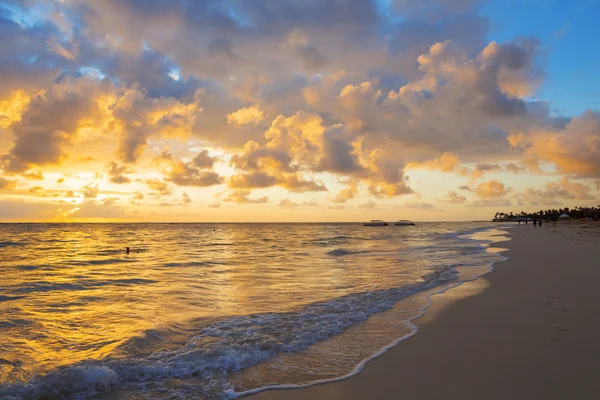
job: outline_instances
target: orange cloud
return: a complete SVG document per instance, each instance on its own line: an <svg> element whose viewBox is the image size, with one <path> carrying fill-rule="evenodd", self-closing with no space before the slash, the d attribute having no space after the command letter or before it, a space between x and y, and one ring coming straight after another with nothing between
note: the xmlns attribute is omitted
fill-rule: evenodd
<svg viewBox="0 0 600 400"><path fill-rule="evenodd" d="M466 202L467 198L464 196L458 194L454 191L449 191L446 196L442 201L443 201L447 203L458 204L462 204Z"/></svg>
<svg viewBox="0 0 600 400"><path fill-rule="evenodd" d="M540 160L555 163L560 173L570 173L585 177L600 177L600 113L587 111L579 117L573 118L564 129L558 129L541 131L533 130L531 132L513 133L507 138L513 148L524 149L526 157L531 160Z"/></svg>
<svg viewBox="0 0 600 400"><path fill-rule="evenodd" d="M11 180L4 178L0 177L0 190L11 190L15 188L17 184L17 182L13 180Z"/></svg>
<svg viewBox="0 0 600 400"><path fill-rule="evenodd" d="M591 192L591 187L582 183L576 182L571 182L568 178L564 177L559 180L554 182L546 182L544 189L527 188L523 194L517 195L520 201L528 203L532 205L555 205L560 204L560 201L572 199L581 200L590 200L595 198Z"/></svg>
<svg viewBox="0 0 600 400"><path fill-rule="evenodd" d="M250 191L244 190L237 190L230 193L222 200L228 202L233 202L239 204L263 204L268 203L271 201L267 196L253 199L249 198Z"/></svg>
<svg viewBox="0 0 600 400"><path fill-rule="evenodd" d="M459 167L461 163L460 159L457 155L450 153L446 152L441 156L429 161L418 163L408 163L406 167L409 169L421 169L438 170L444 172L453 172Z"/></svg>
<svg viewBox="0 0 600 400"><path fill-rule="evenodd" d="M346 187L337 194L332 200L335 203L344 203L350 200L355 198L358 194L358 188L359 180L353 179L348 182Z"/></svg>
<svg viewBox="0 0 600 400"><path fill-rule="evenodd" d="M484 182L478 185L475 189L475 193L482 198L486 199L489 198L497 198L505 196L510 190L505 187L505 185L497 180L489 180L491 181Z"/></svg>
<svg viewBox="0 0 600 400"><path fill-rule="evenodd" d="M240 109L235 112L228 114L227 117L228 123L240 126L251 124L255 125L262 121L264 117L264 113L257 104L254 106Z"/></svg>

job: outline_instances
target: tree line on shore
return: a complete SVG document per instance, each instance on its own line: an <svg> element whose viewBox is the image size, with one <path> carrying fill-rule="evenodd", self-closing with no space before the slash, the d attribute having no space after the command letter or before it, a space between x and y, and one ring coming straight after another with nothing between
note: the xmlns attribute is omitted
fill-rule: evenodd
<svg viewBox="0 0 600 400"><path fill-rule="evenodd" d="M503 212L497 212L494 217L493 221L515 221L527 219L533 219L531 220L539 219L547 221L553 221L558 219L561 215L565 214L572 219L591 219L595 221L600 220L600 205L593 207L577 207L570 209L568 207L557 209L540 210L535 212L527 212L521 211L518 213L511 212L507 213Z"/></svg>

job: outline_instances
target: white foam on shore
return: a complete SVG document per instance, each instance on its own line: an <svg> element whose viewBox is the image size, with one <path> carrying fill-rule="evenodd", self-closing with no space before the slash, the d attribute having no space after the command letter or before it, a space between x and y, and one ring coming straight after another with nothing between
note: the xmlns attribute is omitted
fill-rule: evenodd
<svg viewBox="0 0 600 400"><path fill-rule="evenodd" d="M417 314L405 321L405 324L411 329L410 333L394 340L357 364L353 370L346 374L335 378L317 380L308 382L302 384L274 385L265 386L241 392L236 392L232 390L225 392L228 398L233 399L258 393L269 390L286 390L299 389L335 382L343 381L359 374L369 362L379 357L402 342L412 337L418 333L419 328L412 321L422 317L425 313L434 303L432 297L445 293L450 290L458 287L467 282L475 281L482 276L494 271L494 264L498 262L504 262L510 258L502 255L502 258L491 262L486 271L476 275L469 279L464 279L438 291L434 291L426 296L427 304L419 310ZM474 229L474 230L457 234L452 236L468 236L480 232L488 231L491 229ZM485 241L482 243L497 243L494 241ZM471 241L475 239L467 239ZM485 250L485 247L480 247ZM506 227L501 228L506 229Z"/></svg>

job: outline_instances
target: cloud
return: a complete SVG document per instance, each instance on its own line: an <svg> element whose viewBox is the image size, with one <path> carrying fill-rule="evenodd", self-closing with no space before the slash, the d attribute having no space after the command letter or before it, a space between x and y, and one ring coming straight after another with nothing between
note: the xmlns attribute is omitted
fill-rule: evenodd
<svg viewBox="0 0 600 400"><path fill-rule="evenodd" d="M130 167L126 166L122 166L115 162L111 160L106 167L106 171L109 177L109 182L117 184L126 184L131 182L131 179L124 175L126 173L131 173L132 171Z"/></svg>
<svg viewBox="0 0 600 400"><path fill-rule="evenodd" d="M11 190L15 188L17 184L18 183L14 180L10 180L5 178L0 177L0 190Z"/></svg>
<svg viewBox="0 0 600 400"><path fill-rule="evenodd" d="M471 180L475 181L483 177L487 173L499 171L503 171L502 166L497 164L477 163L470 172L467 169L466 173L470 175Z"/></svg>
<svg viewBox="0 0 600 400"><path fill-rule="evenodd" d="M77 131L80 120L95 112L97 106L94 100L94 95L103 91L104 87L85 80L70 81L63 85L55 84L33 96L17 122L10 127L15 139L13 148L7 154L2 157L5 172L23 172L34 166L42 166L58 164L67 157L66 148L72 141Z"/></svg>
<svg viewBox="0 0 600 400"><path fill-rule="evenodd" d="M99 189L98 185L91 183L89 184L84 186L81 190L82 193L85 199L92 199L97 197L99 193Z"/></svg>
<svg viewBox="0 0 600 400"><path fill-rule="evenodd" d="M144 199L144 195L141 192L137 191L133 193L132 199L137 200L142 200Z"/></svg>
<svg viewBox="0 0 600 400"><path fill-rule="evenodd" d="M231 188L243 189L260 188L264 188L274 186L279 180L275 177L263 172L252 172L254 173L241 174L233 176L229 179L228 186Z"/></svg>
<svg viewBox="0 0 600 400"><path fill-rule="evenodd" d="M25 178L29 180L45 180L41 171L29 171L31 172L24 173L21 175Z"/></svg>
<svg viewBox="0 0 600 400"><path fill-rule="evenodd" d="M250 191L244 190L235 190L227 195L222 201L229 202L233 202L239 204L262 204L269 203L270 199L267 197L262 197L253 199L249 199Z"/></svg>
<svg viewBox="0 0 600 400"><path fill-rule="evenodd" d="M229 124L233 124L238 126L242 126L250 124L254 124L255 125L262 121L264 117L264 113L258 105L250 107L243 108L236 111L227 115L227 119Z"/></svg>
<svg viewBox="0 0 600 400"><path fill-rule="evenodd" d="M106 206L108 206L113 205L119 201L119 198L117 197L106 197L108 198L104 198L101 203Z"/></svg>
<svg viewBox="0 0 600 400"><path fill-rule="evenodd" d="M147 145L150 136L160 134L165 136L184 137L191 135L193 125L200 108L196 102L185 103L173 98L163 98L155 99L147 97L135 86L120 97L112 110L112 114L116 124L121 127L122 137L117 154L121 160L127 163L135 163L142 155Z"/></svg>
<svg viewBox="0 0 600 400"><path fill-rule="evenodd" d="M222 184L225 180L217 173L209 169L213 168L216 158L210 157L207 150L201 150L190 162L186 162L179 160L174 160L172 154L168 152L163 152L159 157L155 159L155 163L164 164L161 167L166 180L180 186L208 187Z"/></svg>
<svg viewBox="0 0 600 400"><path fill-rule="evenodd" d="M212 169L217 159L216 157L210 157L208 150L204 149L199 152L192 160L192 164L196 167L200 169Z"/></svg>
<svg viewBox="0 0 600 400"><path fill-rule="evenodd" d="M146 180L145 181L146 185L151 189L153 193L159 196L168 196L172 194L172 190L170 186L166 183L162 181L155 179L148 179Z"/></svg>
<svg viewBox="0 0 600 400"><path fill-rule="evenodd" d="M552 182L546 182L545 187L542 189L527 188L524 193L516 195L521 202L526 202L532 205L553 205L560 204L560 201L573 199L580 200L591 200L595 198L592 194L590 186L577 182L571 182L568 178L564 177L559 180Z"/></svg>
<svg viewBox="0 0 600 400"><path fill-rule="evenodd" d="M6 220L43 220L56 218L63 206L59 204L18 201L6 200L0 200L0 218Z"/></svg>
<svg viewBox="0 0 600 400"><path fill-rule="evenodd" d="M331 182L343 182L345 187L328 198L339 205L358 197L359 188L365 187L363 204L414 193L406 173L409 168L467 176L480 201L502 199L511 190L485 178L496 172L552 174L549 163L572 180L559 187L533 188L520 194L538 202L539 197L564 191L574 200L592 195L575 178L600 178L600 114L590 111L572 118L553 117L551 112L556 106L535 97L544 77L539 42L528 39L486 43L492 21L485 15L483 0L397 0L386 2L363 0L276 1L266 7L263 1L224 1L216 8L211 0L175 2L126 0L52 2L51 9L36 1L13 1L0 12L0 86L0 168L4 177L19 176L30 179L76 170L86 184L91 174L104 170L109 183L125 185L134 205L144 199L132 194L140 182L149 186L152 196L170 196L178 185L195 197L203 188L227 184L229 201L242 204L267 199L249 197L252 189L273 188L295 193L326 192ZM64 196L64 192L50 191L42 181L43 190L17 191L26 196ZM443 201L459 204L467 199L452 190ZM81 193L97 200L100 192L94 184ZM15 182L1 177L0 189L15 190ZM174 196L168 204L185 204L191 197ZM215 157L207 149L218 149L222 157ZM73 178L59 183L66 190ZM173 150L155 157L164 147ZM190 149L202 148L191 157Z"/></svg>
<svg viewBox="0 0 600 400"><path fill-rule="evenodd" d="M345 188L338 193L336 195L332 200L335 203L344 203L350 200L355 198L358 194L358 188L359 180L350 180L347 184L346 188Z"/></svg>
<svg viewBox="0 0 600 400"><path fill-rule="evenodd" d="M302 178L295 174L291 174L286 176L281 184L282 187L292 192L300 193L303 192L315 192L328 191L325 185L320 181L310 180L306 180Z"/></svg>
<svg viewBox="0 0 600 400"><path fill-rule="evenodd" d="M419 163L409 163L406 168L413 169L423 169L438 170L444 172L453 172L460 166L461 162L458 156L454 154L445 152L443 155L432 160Z"/></svg>
<svg viewBox="0 0 600 400"><path fill-rule="evenodd" d="M512 206L512 202L508 199L485 199L483 200L479 200L473 201L471 205L475 207L503 207Z"/></svg>
<svg viewBox="0 0 600 400"><path fill-rule="evenodd" d="M104 203L88 200L79 205L75 206L65 215L69 218L76 219L82 218L105 219L120 219L128 216L126 212L120 207L115 206L109 201Z"/></svg>
<svg viewBox="0 0 600 400"><path fill-rule="evenodd" d="M467 198L464 196L458 194L454 191L449 191L445 197L442 201L447 203L456 204L462 204L466 202Z"/></svg>
<svg viewBox="0 0 600 400"><path fill-rule="evenodd" d="M467 185L463 185L458 188L461 190L463 190L472 192L472 189Z"/></svg>
<svg viewBox="0 0 600 400"><path fill-rule="evenodd" d="M478 185L475 189L475 193L480 197L484 199L493 198L497 198L505 196L511 189L506 188L505 185L497 180L491 180L482 183Z"/></svg>
<svg viewBox="0 0 600 400"><path fill-rule="evenodd" d="M298 204L288 199L283 199L279 202L279 206L283 208L294 208L298 207Z"/></svg>
<svg viewBox="0 0 600 400"><path fill-rule="evenodd" d="M313 200L309 201L306 201L302 203L304 206L311 207L316 207L320 205L319 203Z"/></svg>
<svg viewBox="0 0 600 400"><path fill-rule="evenodd" d="M563 129L554 129L540 130L535 128L525 132L512 132L508 139L513 148L522 149L529 159L545 161L555 164L559 172L563 173L574 174L581 177L600 177L600 113L588 110L578 117L572 118Z"/></svg>
<svg viewBox="0 0 600 400"><path fill-rule="evenodd" d="M417 209L440 212L443 210L438 209L434 204L426 202L420 201L410 201L405 203L400 207L404 208Z"/></svg>
<svg viewBox="0 0 600 400"><path fill-rule="evenodd" d="M509 163L505 165L505 167L506 171L516 174L523 172L527 169L525 168L527 167L513 163Z"/></svg>
<svg viewBox="0 0 600 400"><path fill-rule="evenodd" d="M370 201L358 205L358 208L367 209L374 209L378 208L378 204L371 200Z"/></svg>

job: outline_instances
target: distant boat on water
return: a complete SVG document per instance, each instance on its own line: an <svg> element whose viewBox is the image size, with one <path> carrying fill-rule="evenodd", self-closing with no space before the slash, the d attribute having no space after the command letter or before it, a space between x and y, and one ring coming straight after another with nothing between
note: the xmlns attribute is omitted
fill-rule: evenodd
<svg viewBox="0 0 600 400"><path fill-rule="evenodd" d="M415 223L409 220L399 220L394 223L395 226L414 226L415 224Z"/></svg>
<svg viewBox="0 0 600 400"><path fill-rule="evenodd" d="M382 220L370 220L372 221L363 223L364 226L388 226L388 223L387 223Z"/></svg>

